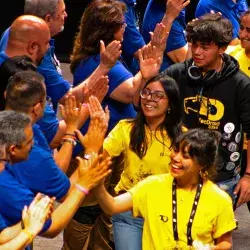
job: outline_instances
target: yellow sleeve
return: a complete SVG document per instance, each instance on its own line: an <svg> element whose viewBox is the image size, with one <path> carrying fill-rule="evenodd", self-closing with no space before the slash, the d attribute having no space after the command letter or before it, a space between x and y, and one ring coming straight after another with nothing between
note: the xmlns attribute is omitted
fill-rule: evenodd
<svg viewBox="0 0 250 250"><path fill-rule="evenodd" d="M103 148L106 150L111 157L115 157L120 155L122 153L126 146L125 136L129 137L130 131L129 133L128 128L129 126L123 121L121 121L113 128L105 139L103 144Z"/></svg>
<svg viewBox="0 0 250 250"><path fill-rule="evenodd" d="M216 239L220 237L224 234L233 230L236 226L233 209L232 202L229 196L228 197L224 196L219 201L221 205L219 211L214 229L213 238Z"/></svg>
<svg viewBox="0 0 250 250"><path fill-rule="evenodd" d="M147 191L151 182L152 176L150 176L145 179L139 182L132 188L127 192L130 192L133 198L133 216L137 217L141 217L144 218L147 210Z"/></svg>

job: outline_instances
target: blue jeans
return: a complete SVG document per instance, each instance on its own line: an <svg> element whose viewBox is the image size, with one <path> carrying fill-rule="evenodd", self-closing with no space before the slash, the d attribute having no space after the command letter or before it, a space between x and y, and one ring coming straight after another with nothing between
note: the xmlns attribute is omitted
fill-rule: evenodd
<svg viewBox="0 0 250 250"><path fill-rule="evenodd" d="M115 249L118 250L141 250L142 248L142 238L143 224L144 220L141 218L136 218L132 216L132 211L122 213L118 214L112 216L113 229L114 237Z"/></svg>
<svg viewBox="0 0 250 250"><path fill-rule="evenodd" d="M237 196L238 195L233 194L234 190L240 179L240 175L238 173L234 178L229 180L219 182L215 183L223 190L228 193L231 198L232 198L233 204L235 204Z"/></svg>

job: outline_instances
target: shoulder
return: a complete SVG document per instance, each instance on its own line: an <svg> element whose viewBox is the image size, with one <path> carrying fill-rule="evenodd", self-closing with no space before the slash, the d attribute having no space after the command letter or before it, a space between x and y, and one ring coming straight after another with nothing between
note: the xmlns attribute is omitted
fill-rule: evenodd
<svg viewBox="0 0 250 250"><path fill-rule="evenodd" d="M213 197L213 199L216 203L217 200L219 203L225 203L232 204L232 201L229 195L215 184L212 182L208 180L204 185L204 194L210 197Z"/></svg>

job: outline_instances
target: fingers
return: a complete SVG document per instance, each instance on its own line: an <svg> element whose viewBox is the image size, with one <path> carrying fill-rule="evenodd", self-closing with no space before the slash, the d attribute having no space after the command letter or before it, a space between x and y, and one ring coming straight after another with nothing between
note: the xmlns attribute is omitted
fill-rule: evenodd
<svg viewBox="0 0 250 250"><path fill-rule="evenodd" d="M103 40L100 40L100 53L103 53L105 50L105 45Z"/></svg>

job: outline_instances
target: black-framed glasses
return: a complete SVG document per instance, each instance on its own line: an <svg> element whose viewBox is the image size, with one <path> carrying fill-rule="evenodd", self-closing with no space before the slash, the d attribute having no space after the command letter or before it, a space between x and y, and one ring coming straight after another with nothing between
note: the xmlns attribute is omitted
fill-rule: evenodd
<svg viewBox="0 0 250 250"><path fill-rule="evenodd" d="M161 99L165 99L168 97L163 93L165 92L159 91L150 91L149 89L145 88L143 89L141 89L140 92L140 97L143 99L147 99L149 95L153 101L157 102L161 100Z"/></svg>

